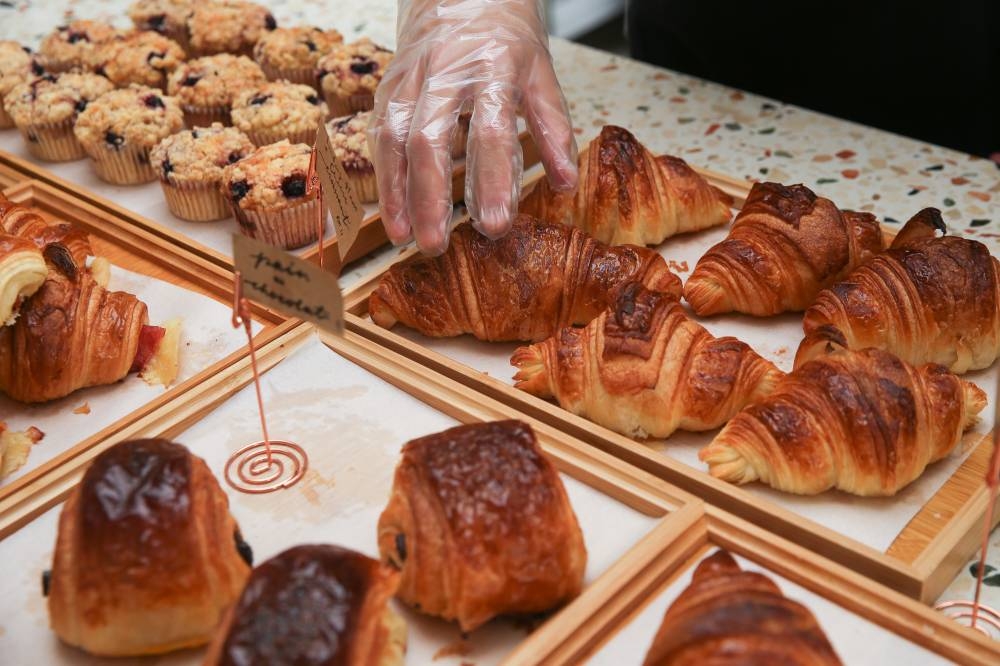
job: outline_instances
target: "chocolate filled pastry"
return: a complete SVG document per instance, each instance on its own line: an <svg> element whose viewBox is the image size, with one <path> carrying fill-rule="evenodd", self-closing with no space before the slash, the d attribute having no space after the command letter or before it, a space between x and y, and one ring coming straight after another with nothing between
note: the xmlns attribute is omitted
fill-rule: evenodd
<svg viewBox="0 0 1000 666"><path fill-rule="evenodd" d="M461 426L407 442L396 470L390 500L378 523L378 542L382 560L402 572L398 597L421 612L458 622L463 631L472 631L497 615L538 613L554 609L579 595L587 557L581 532L558 473L538 447L532 428L521 422L512 420Z"/></svg>
<svg viewBox="0 0 1000 666"><path fill-rule="evenodd" d="M812 613L803 605L787 598L769 577L757 572L743 571L728 552L720 550L702 561L694 571L691 582L668 609L644 661L644 666L692 666L697 665L730 666L838 666L842 663Z"/></svg>
<svg viewBox="0 0 1000 666"><path fill-rule="evenodd" d="M609 247L572 228L518 214L510 233L495 242L481 235L469 225L460 225L452 234L448 250L439 257L414 257L391 267L370 297L369 310L374 323L389 329L398 321L430 337L450 337L468 333L483 341L535 341L545 339L564 326L584 324L606 308L618 287L633 280L680 299L681 280L669 270L663 258L649 249L632 246Z"/></svg>
<svg viewBox="0 0 1000 666"><path fill-rule="evenodd" d="M26 207L15 203L0 194L0 233L19 237L35 244L53 267L71 279L75 279L76 275L85 269L87 260L93 253L87 234L66 222L49 223L40 215Z"/></svg>
<svg viewBox="0 0 1000 666"><path fill-rule="evenodd" d="M14 323L20 306L25 299L35 293L45 281L48 271L42 252L29 240L15 236L0 233L0 327Z"/></svg>
<svg viewBox="0 0 1000 666"><path fill-rule="evenodd" d="M48 607L51 627L63 642L99 656L136 656L157 654L207 643L225 610L236 600L250 572L249 550L243 543L236 523L229 511L227 498L204 461L179 444L159 439L125 441L100 454L86 471L80 484L73 489L61 512L52 570L48 582Z"/></svg>
<svg viewBox="0 0 1000 666"><path fill-rule="evenodd" d="M255 568L236 604L226 615L213 640L204 662L205 666L323 666L332 665L357 666L396 666L403 663L406 641L406 624L390 607L389 602L398 585L400 575L394 569L354 551L331 545L303 545L286 550Z"/></svg>

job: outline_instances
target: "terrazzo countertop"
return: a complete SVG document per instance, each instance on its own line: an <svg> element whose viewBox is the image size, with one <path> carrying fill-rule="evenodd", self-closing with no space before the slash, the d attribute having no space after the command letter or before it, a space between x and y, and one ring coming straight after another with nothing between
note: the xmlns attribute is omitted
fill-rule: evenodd
<svg viewBox="0 0 1000 666"><path fill-rule="evenodd" d="M1000 254L1000 167L992 161L844 121L553 38L552 50L581 144L593 137L602 125L612 123L631 129L651 150L679 155L692 164L750 180L771 180L789 183L801 182L844 207L874 212L887 224L901 224L924 206L940 207L953 232L976 237ZM395 43L395 0L268 0L279 25L312 24L339 29L348 40L364 35L391 48ZM14 39L35 48L48 30L73 18L103 19L127 27L125 12L130 0L0 0L0 39ZM993 532L983 602L1000 609L1000 530ZM969 565L942 596L947 599L970 598L975 580ZM396 253L391 249L378 261L355 267L347 279L354 281Z"/></svg>

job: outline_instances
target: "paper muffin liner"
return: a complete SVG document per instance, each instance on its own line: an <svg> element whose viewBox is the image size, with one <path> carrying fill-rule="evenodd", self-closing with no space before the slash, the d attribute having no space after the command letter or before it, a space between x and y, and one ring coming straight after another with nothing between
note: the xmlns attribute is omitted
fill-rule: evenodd
<svg viewBox="0 0 1000 666"><path fill-rule="evenodd" d="M316 89L318 86L315 67L283 68L277 67L257 61L269 81L273 81L286 80L292 83L308 85Z"/></svg>
<svg viewBox="0 0 1000 666"><path fill-rule="evenodd" d="M199 127L210 127L213 122L218 122L225 126L232 126L229 106L216 106L212 107L189 105L182 105L186 127L192 129Z"/></svg>
<svg viewBox="0 0 1000 666"><path fill-rule="evenodd" d="M260 147L275 143L284 139L288 139L292 144L303 143L311 146L315 141L316 129L308 129L292 132L285 130L248 130L244 132L256 146Z"/></svg>
<svg viewBox="0 0 1000 666"><path fill-rule="evenodd" d="M245 210L238 205L232 206L242 233L252 238L286 250L298 248L318 240L318 231L316 218L318 207L323 207L324 224L326 215L325 208L318 194L313 194L310 198L277 211Z"/></svg>
<svg viewBox="0 0 1000 666"><path fill-rule="evenodd" d="M112 184L121 185L130 185L147 183L156 180L157 176L149 161L149 149L138 147L124 147L118 150L106 148L104 144L99 144L87 151L93 161L96 173L103 180Z"/></svg>
<svg viewBox="0 0 1000 666"><path fill-rule="evenodd" d="M2 98L0 98L0 129L8 129L13 128L15 124L12 117L5 109L3 103Z"/></svg>
<svg viewBox="0 0 1000 666"><path fill-rule="evenodd" d="M217 183L173 183L160 179L161 184L168 207L172 214L184 220L199 222L207 222L225 219L231 216L232 212L227 199L218 189Z"/></svg>
<svg viewBox="0 0 1000 666"><path fill-rule="evenodd" d="M53 162L62 162L78 160L86 157L86 152L75 136L73 131L74 119L68 119L60 123L42 124L33 124L18 128L29 152L35 157L42 160Z"/></svg>
<svg viewBox="0 0 1000 666"><path fill-rule="evenodd" d="M359 198L362 203L374 203L378 202L378 188L376 175L373 168L370 167L365 169L345 169L347 176Z"/></svg>
<svg viewBox="0 0 1000 666"><path fill-rule="evenodd" d="M374 109L374 94L370 93L363 93L343 96L324 90L324 97L329 109L330 114L327 118L335 118L353 114L360 111L368 111Z"/></svg>

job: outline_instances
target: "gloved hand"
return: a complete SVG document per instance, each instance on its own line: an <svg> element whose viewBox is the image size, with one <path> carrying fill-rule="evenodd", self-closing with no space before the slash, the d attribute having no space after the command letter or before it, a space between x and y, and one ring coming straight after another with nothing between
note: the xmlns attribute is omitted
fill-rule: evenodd
<svg viewBox="0 0 1000 666"><path fill-rule="evenodd" d="M399 0L396 55L378 87L368 137L378 179L382 216L389 238L398 245L413 236L420 250L431 255L446 250L452 209L451 196L452 183L450 149L459 114L464 110L472 110L468 149L465 199L476 227L490 238L500 237L509 230L519 200L522 164L516 117L520 110L538 147L551 183L556 189L572 189L577 182L576 146L566 105L552 65L540 0Z"/></svg>

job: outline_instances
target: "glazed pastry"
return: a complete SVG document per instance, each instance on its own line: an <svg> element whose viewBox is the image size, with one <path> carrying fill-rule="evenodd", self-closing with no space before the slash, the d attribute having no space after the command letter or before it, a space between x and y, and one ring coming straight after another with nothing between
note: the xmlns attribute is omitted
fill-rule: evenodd
<svg viewBox="0 0 1000 666"><path fill-rule="evenodd" d="M23 300L35 293L45 280L48 270L41 251L32 241L16 236L0 233L0 327L13 323Z"/></svg>
<svg viewBox="0 0 1000 666"><path fill-rule="evenodd" d="M16 432L8 429L6 423L0 420L0 482L24 465L30 453L32 446L40 441L45 435L38 429L32 426L23 432Z"/></svg>
<svg viewBox="0 0 1000 666"><path fill-rule="evenodd" d="M784 492L811 495L834 489L861 496L891 496L920 476L928 465L949 454L986 404L986 393L938 365L913 366L877 348L860 351L843 350L805 364L781 380L771 395L737 414L699 455L713 476L739 485L757 480Z"/></svg>
<svg viewBox="0 0 1000 666"><path fill-rule="evenodd" d="M391 267L369 299L369 311L374 323L389 329L398 321L430 337L449 337L469 333L484 341L543 340L565 326L585 324L607 307L617 287L631 281L640 281L646 286L679 299L680 279L668 270L664 261L656 252L633 246L607 247L578 230L518 214L510 233L496 242L481 235L469 225L461 225L453 232L447 252L439 257L414 257Z"/></svg>
<svg viewBox="0 0 1000 666"><path fill-rule="evenodd" d="M578 523L556 470L540 450L530 426L516 420L460 426L408 442L396 471L390 500L378 523L378 544L383 561L402 571L398 598L422 612L458 622L463 631L470 631L501 614L543 613L567 602L580 593L586 562L586 552Z"/></svg>
<svg viewBox="0 0 1000 666"><path fill-rule="evenodd" d="M784 374L771 363L758 355L746 344L732 337L716 338L689 317L676 300L633 283L623 289L610 308L582 328L567 327L545 341L516 350L510 362L519 369L515 377L515 387L544 398L555 397L563 408L630 437L668 438L675 430L703 431L719 427L743 407L767 395Z"/></svg>
<svg viewBox="0 0 1000 666"><path fill-rule="evenodd" d="M47 260L56 268L71 279L86 267L87 258L93 255L88 235L65 222L50 223L29 208L12 202L0 193L0 233L19 237L33 242L44 254Z"/></svg>
<svg viewBox="0 0 1000 666"><path fill-rule="evenodd" d="M796 355L796 366L824 354L829 347L838 346L856 349L875 347L888 350L911 364L939 363L958 373L985 368L992 364L1000 351L1000 265L983 244L975 240L951 236L935 237L935 231L946 231L939 210L926 208L909 221L889 249L852 273L844 280L821 292L805 314L804 325L805 337Z"/></svg>
<svg viewBox="0 0 1000 666"><path fill-rule="evenodd" d="M655 156L624 128L609 125L604 127L579 160L579 185L574 192L558 192L553 190L546 179L541 180L519 205L520 212L548 221L576 226L603 243L614 244L656 245L675 234L699 230L729 222L732 198L710 184L679 158L667 155Z"/></svg>
<svg viewBox="0 0 1000 666"><path fill-rule="evenodd" d="M255 664L293 664L300 666L343 664L347 666L395 666L402 665L406 642L406 625L388 604L398 585L399 574L390 567L354 551L330 545L304 545L289 549L263 563L253 570L242 594L217 631L203 663L207 666L239 666Z"/></svg>
<svg viewBox="0 0 1000 666"><path fill-rule="evenodd" d="M719 550L701 562L693 573L692 581L668 609L644 661L644 666L687 666L697 664L755 666L838 666L841 662L811 612L800 604L785 597L771 579L764 574L742 570L727 551Z"/></svg>
<svg viewBox="0 0 1000 666"><path fill-rule="evenodd" d="M206 643L226 609L237 599L250 571L251 555L228 508L228 499L204 461L180 445L159 438L121 442L98 456L70 494L61 512L52 572L47 584L50 625L62 641L98 656L136 656L157 654Z"/></svg>
<svg viewBox="0 0 1000 666"><path fill-rule="evenodd" d="M698 315L709 315L734 311L759 316L768 316L787 311L801 311L810 305L820 290L841 279L883 249L882 235L876 218L872 214L838 210L832 201L817 196L803 185L786 186L775 183L756 183L752 188L726 239L714 246L699 260L684 289L684 296Z"/></svg>

